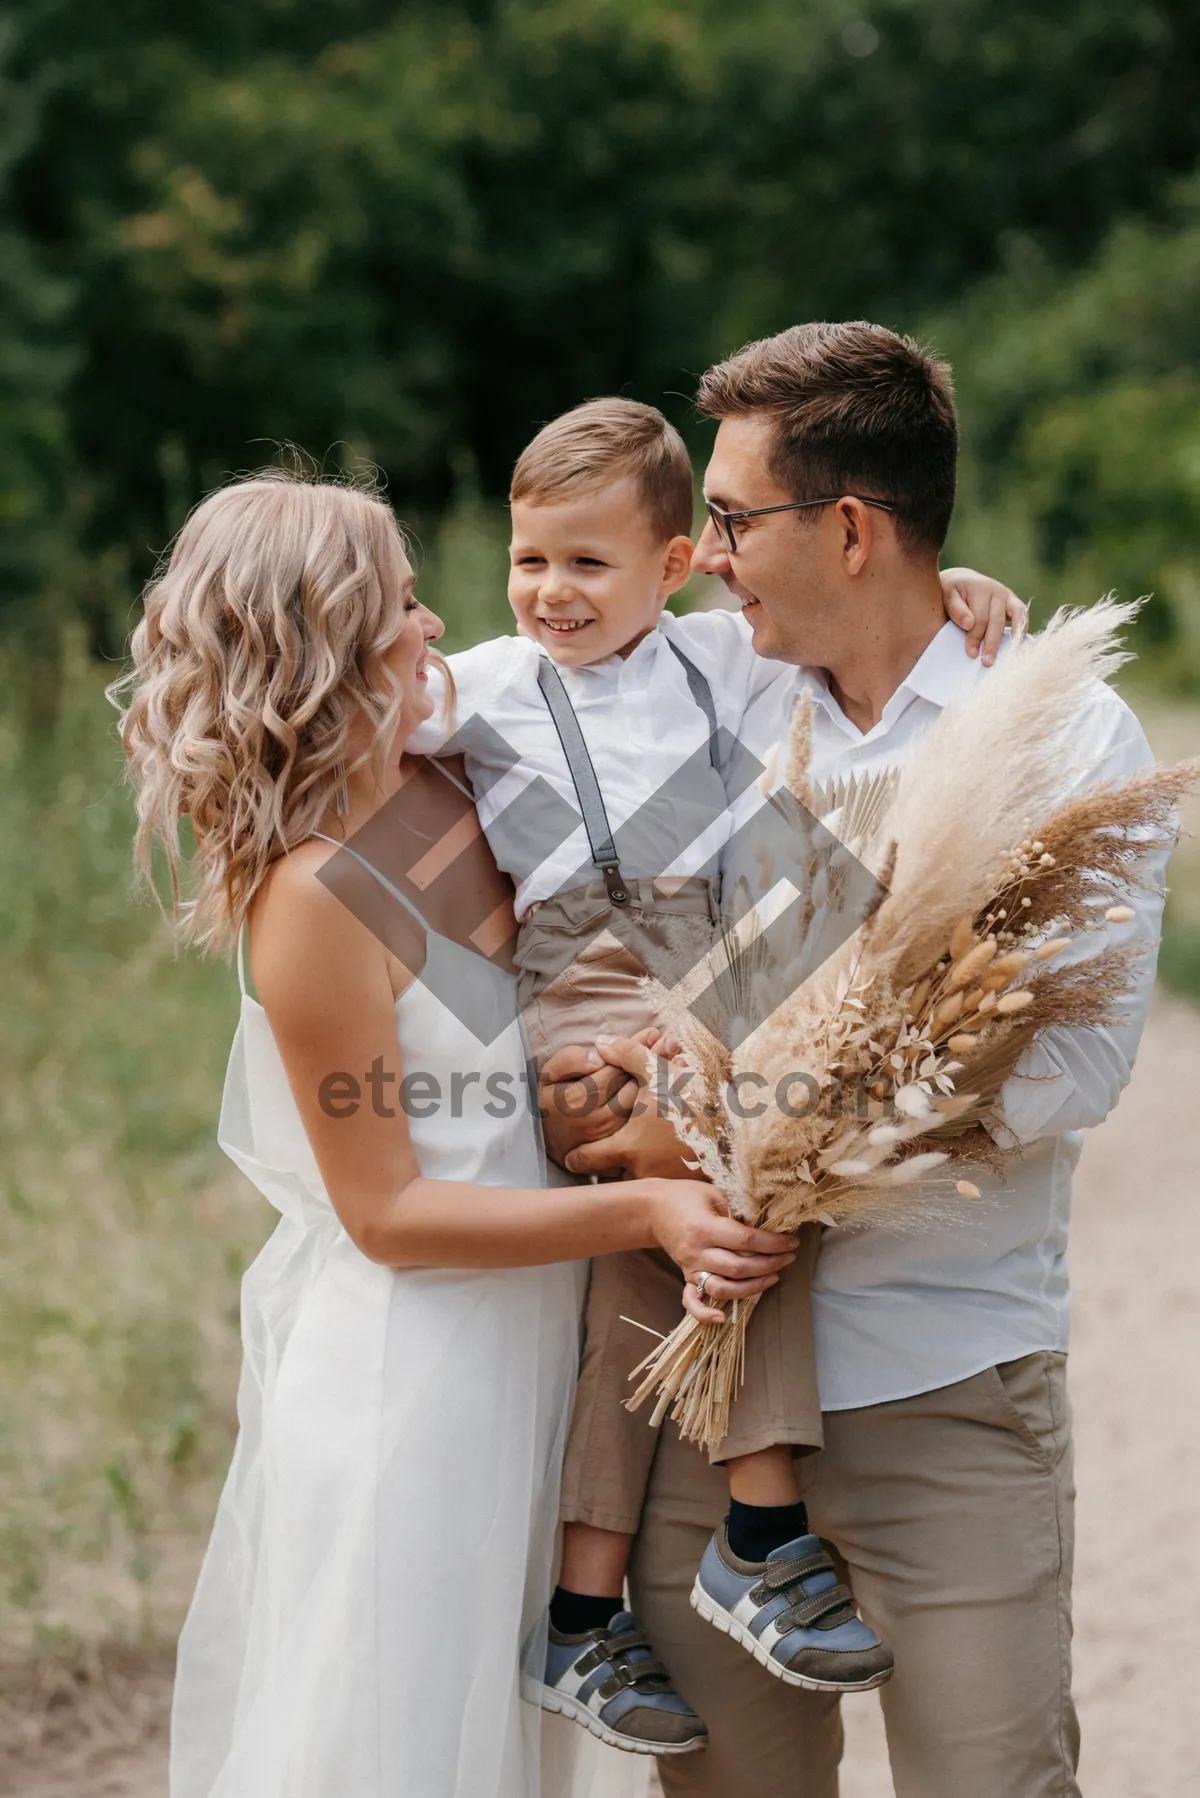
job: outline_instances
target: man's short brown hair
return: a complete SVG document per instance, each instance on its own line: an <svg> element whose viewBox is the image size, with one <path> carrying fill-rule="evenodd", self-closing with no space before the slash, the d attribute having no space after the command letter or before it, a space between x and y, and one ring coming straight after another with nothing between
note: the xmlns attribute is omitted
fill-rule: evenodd
<svg viewBox="0 0 1200 1798"><path fill-rule="evenodd" d="M897 534L904 549L940 551L948 530L955 500L958 432L951 369L910 338L864 320L847 323L807 323L751 344L708 371L701 380L696 404L706 417L721 419L763 413L776 423L769 469L773 480L797 500L847 493L883 500L896 507Z"/></svg>
<svg viewBox="0 0 1200 1798"><path fill-rule="evenodd" d="M610 397L585 402L546 424L523 451L515 466L510 489L510 502L545 503L628 476L635 481L648 523L664 542L677 535L691 536L694 507L694 486L691 459L681 436L658 409L626 398Z"/></svg>

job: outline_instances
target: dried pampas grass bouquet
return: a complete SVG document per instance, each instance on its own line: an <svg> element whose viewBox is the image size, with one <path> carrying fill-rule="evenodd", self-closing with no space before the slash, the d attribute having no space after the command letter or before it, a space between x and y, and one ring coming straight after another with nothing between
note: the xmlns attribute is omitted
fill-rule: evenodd
<svg viewBox="0 0 1200 1798"><path fill-rule="evenodd" d="M1060 797L1065 787L1081 787L1076 722L1095 685L1126 660L1116 634L1137 608L1104 601L1088 609L1059 612L1040 634L1012 647L964 705L948 706L905 768L821 793L810 785L811 700L797 706L784 764L783 792L799 803L789 815L811 821L812 843L799 851L808 875L790 953L755 968L754 942L764 931L752 907L685 986L655 995L664 1027L679 1040L691 1081L671 1108L676 1130L696 1166L723 1188L732 1214L756 1226L790 1233L805 1223L946 1216L947 1198L978 1199L970 1171L1003 1166L1009 1154L988 1132L1000 1088L1037 1037L1052 1026L1101 1027L1135 981L1139 950L1102 926L1129 920L1142 855L1176 839L1176 803L1200 778L1200 761ZM686 1436L711 1448L725 1437L756 1299L733 1304L724 1324L704 1326L688 1316L641 1365L631 1409L656 1394L652 1422L671 1412ZM825 851L830 831L881 883L883 901L813 972L813 941L838 899ZM766 1019L747 1034L710 1029L693 1000L702 985L715 992L723 980L734 1007L744 991L747 1015ZM802 1078L812 1103L751 1108L730 1102L747 1077L762 1091ZM1063 953L1084 932L1096 934L1092 953Z"/></svg>

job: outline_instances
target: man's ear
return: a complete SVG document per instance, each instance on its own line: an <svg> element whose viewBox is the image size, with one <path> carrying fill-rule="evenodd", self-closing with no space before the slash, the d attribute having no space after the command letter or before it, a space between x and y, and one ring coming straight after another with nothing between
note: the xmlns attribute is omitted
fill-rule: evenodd
<svg viewBox="0 0 1200 1798"><path fill-rule="evenodd" d="M845 496L837 502L836 511L841 539L841 551L846 572L854 576L862 572L870 556L875 528L870 509L855 497Z"/></svg>
<svg viewBox="0 0 1200 1798"><path fill-rule="evenodd" d="M672 538L665 548L660 586L665 595L673 594L685 584L690 575L694 546L691 539L681 534Z"/></svg>

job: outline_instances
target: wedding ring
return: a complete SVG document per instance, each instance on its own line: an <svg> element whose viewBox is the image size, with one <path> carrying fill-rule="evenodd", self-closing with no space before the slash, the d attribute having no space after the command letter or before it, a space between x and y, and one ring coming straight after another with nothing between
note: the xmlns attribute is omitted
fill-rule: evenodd
<svg viewBox="0 0 1200 1798"><path fill-rule="evenodd" d="M695 1284L698 1295L702 1300L706 1298L706 1289L708 1281L712 1277L708 1271L702 1271L697 1274Z"/></svg>

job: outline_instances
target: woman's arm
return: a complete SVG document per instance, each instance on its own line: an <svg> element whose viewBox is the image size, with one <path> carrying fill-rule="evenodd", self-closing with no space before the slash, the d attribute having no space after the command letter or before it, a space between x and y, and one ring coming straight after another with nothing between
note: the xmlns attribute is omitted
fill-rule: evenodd
<svg viewBox="0 0 1200 1798"><path fill-rule="evenodd" d="M479 1267L533 1265L647 1246L662 1246L688 1275L702 1268L729 1280L742 1280L737 1297L771 1285L791 1251L790 1240L751 1229L725 1215L718 1192L702 1182L650 1179L578 1188L516 1189L428 1179L421 1174L400 1096L403 1077L395 1026L394 962L371 932L315 876L330 853L322 844L306 844L281 860L257 901L250 938L254 979L331 1202L349 1236L367 1257L389 1265Z"/></svg>

